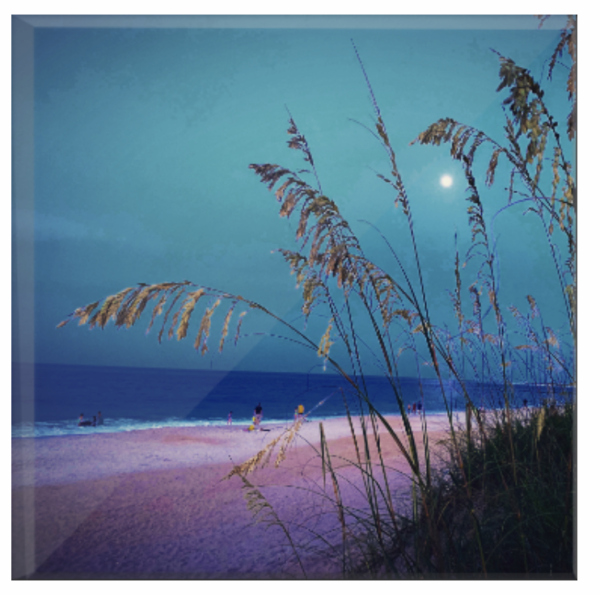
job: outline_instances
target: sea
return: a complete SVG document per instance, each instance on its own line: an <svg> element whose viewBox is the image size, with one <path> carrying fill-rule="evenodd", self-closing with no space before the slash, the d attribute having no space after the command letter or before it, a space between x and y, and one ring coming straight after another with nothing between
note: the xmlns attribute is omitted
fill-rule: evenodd
<svg viewBox="0 0 600 595"><path fill-rule="evenodd" d="M338 375L172 369L12 363L12 438L44 437L127 431L155 428L225 425L230 411L234 425L247 426L251 421L254 409L260 403L263 409L263 423L288 424L293 420L295 407L302 404L312 421L347 415L344 397L351 414L359 414L364 406L349 389L346 381ZM436 379L399 378L404 403L419 403L429 413L446 412L446 407L439 383ZM388 380L380 376L366 376L365 381L369 395L375 407L383 414L399 414L397 399ZM476 404L498 408L503 386L472 382L467 386ZM549 394L546 385L515 385L514 404L521 407L524 399L534 406ZM446 381L444 387L448 408L454 411L464 410L464 401L456 381ZM100 410L104 421L103 425L78 427L79 414L91 421ZM572 394L563 392L561 398L570 398Z"/></svg>

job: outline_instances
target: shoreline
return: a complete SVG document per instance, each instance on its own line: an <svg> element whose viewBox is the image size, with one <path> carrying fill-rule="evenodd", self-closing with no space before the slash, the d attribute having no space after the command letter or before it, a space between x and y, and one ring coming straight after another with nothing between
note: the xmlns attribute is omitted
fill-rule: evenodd
<svg viewBox="0 0 600 595"><path fill-rule="evenodd" d="M170 426L155 428L58 436L24 437L12 438L12 487L49 485L82 481L124 473L226 463L239 464L251 457L277 436L292 427L293 423L287 424L265 422L261 424L262 431L246 432L247 426ZM304 421L299 437L312 444L320 441L319 424L323 423L327 440L333 440L350 435L347 416ZM426 418L429 431L448 426L447 414L429 414ZM399 433L404 434L401 415L391 415L385 417ZM421 432L420 416L410 415L412 431ZM464 421L464 412L456 412L453 418ZM360 427L358 417L352 416L356 432ZM41 451L35 447L42 442L49 444ZM380 431L386 435L387 431L380 423Z"/></svg>
<svg viewBox="0 0 600 595"><path fill-rule="evenodd" d="M233 468L256 454L278 435L273 426L270 432L246 432L223 427L190 427L57 437L41 441L35 438L13 439L13 578L297 578L300 571L280 526L253 525L253 517L245 504L242 481L237 477L222 481ZM306 422L292 441L280 468L275 468L276 451L268 465L248 475L248 480L259 487L283 522L290 523L295 540L310 542L311 531L331 532L333 540L339 529L337 518L324 495L321 463L315 452L320 450L320 423ZM349 480L343 489L344 501L358 510L365 506L364 497L355 487L361 484L360 474L346 462L356 456L347 418L330 418L322 424L337 474ZM399 495L409 491L411 471L381 427L383 453L397 470L390 482ZM310 576L333 577L339 570L334 562L308 548L300 554L310 567ZM443 437L448 416L426 416L431 442ZM411 415L411 426L418 440L421 431L420 417ZM399 429L400 415L386 418L394 429Z"/></svg>
<svg viewBox="0 0 600 595"><path fill-rule="evenodd" d="M227 418L204 420L188 420L176 418L157 421L147 421L124 418L108 418L103 425L80 428L74 420L62 420L27 422L20 422L11 424L11 439L30 439L81 436L92 436L98 434L112 434L126 432L169 429L204 428L227 428ZM274 419L262 422L262 426L283 428L292 426L295 420L290 419ZM308 418L309 422L327 422L341 419L348 420L345 414L324 416L315 415ZM237 429L247 429L252 422L250 416L242 421L234 420L232 426ZM436 419L441 416L447 417L446 411L433 411L427 413L427 419ZM399 413L383 414L385 418L401 418ZM453 415L464 414L464 410L454 410ZM46 426L56 433L43 433ZM409 414L410 419L416 419L419 415ZM352 418L357 418L359 414L352 414ZM20 436L19 432L25 434Z"/></svg>

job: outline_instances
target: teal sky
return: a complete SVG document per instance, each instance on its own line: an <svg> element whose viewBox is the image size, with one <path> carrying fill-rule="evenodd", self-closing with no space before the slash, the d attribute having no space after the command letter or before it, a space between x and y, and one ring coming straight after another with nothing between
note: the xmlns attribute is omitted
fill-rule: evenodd
<svg viewBox="0 0 600 595"><path fill-rule="evenodd" d="M277 201L247 166L251 163L275 163L295 169L303 166L300 154L287 148L287 106L311 147L325 195L335 200L371 258L397 276L398 271L382 240L361 219L374 223L392 244L415 280L405 218L394 206L394 195L375 175L388 173L386 155L373 137L353 119L373 128L373 108L351 41L358 47L392 140L411 203L429 303L435 321L456 328L447 291L454 288L454 232L458 233L461 256L469 249L470 237L461 167L450 158L448 147L408 146L421 131L443 116L480 128L502 142L502 92L498 94L498 59L491 48L514 60L544 82L547 104L561 123L569 112L564 90L568 71L557 66L552 84L543 75L544 64L557 44L562 18L539 31L534 16L509 20L506 28L455 28L458 22L431 20L431 28L373 28L366 18L344 21L346 28L93 28L41 27L34 29L34 147L35 361L57 363L309 372L320 362L314 354L268 336L248 337L218 354L219 317L214 322L210 352L203 358L193 350L194 330L186 340L157 343L155 331L146 336L144 323L125 332L109 327L91 332L72 323L57 331L56 325L75 309L140 282L189 281L243 295L302 327L301 294L276 248L296 249L295 222L279 218ZM566 318L556 274L542 229L533 215L523 216L526 206L516 206L498 215L493 226L500 258L500 302L526 310L528 293L536 297L547 325L566 333ZM509 168L500 165L491 190L480 184L487 223L506 202ZM251 311L244 321L244 331L280 334L281 330L263 315ZM312 317L306 331L318 341L328 319ZM475 270L464 269L465 305ZM359 322L359 334L375 349L364 320ZM438 183L443 173L453 177L453 186L444 188ZM377 373L376 361L365 359L366 372ZM198 328L200 316L192 317L191 329ZM401 368L412 375L412 360Z"/></svg>

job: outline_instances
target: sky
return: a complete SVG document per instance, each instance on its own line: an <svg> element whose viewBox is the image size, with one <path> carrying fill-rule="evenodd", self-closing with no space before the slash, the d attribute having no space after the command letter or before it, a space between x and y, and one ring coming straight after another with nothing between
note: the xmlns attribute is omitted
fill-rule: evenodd
<svg viewBox="0 0 600 595"><path fill-rule="evenodd" d="M218 323L213 328L209 353L203 358L193 348L194 330L186 340L157 343L156 332L144 335L146 324L126 330L89 330L74 323L55 329L74 309L136 284L187 280L240 295L262 304L318 341L327 326L327 317L313 316L304 330L301 294L277 248L295 249L295 219L280 219L278 203L247 166L252 163L275 163L295 169L303 166L300 154L287 148L288 109L310 145L325 195L335 200L366 252L378 264L398 276L398 268L381 238L364 220L376 226L391 243L413 280L416 274L405 216L394 205L394 194L376 175L389 173L385 153L365 127L374 128L373 107L352 43L358 48L387 127L410 200L430 311L438 324L456 325L447 291L454 289L454 234L463 257L471 241L461 166L450 158L448 147L426 147L408 144L431 123L446 116L481 129L500 142L503 137L502 93L497 93L499 62L491 48L514 60L544 82L547 103L562 123L570 110L564 92L568 71L557 66L551 85L542 70L557 43L562 19L557 16L540 31L536 17L384 19L287 19L255 21L226 18L162 24L121 21L116 27L88 17L85 26L58 17L32 29L33 49L16 60L30 58L33 74L33 349L35 362L125 366L308 372L323 368L316 355L277 337L283 330L270 319L253 310L243 321L247 337L218 353ZM500 259L501 303L527 310L527 294L534 295L548 325L567 333L566 319L552 260L538 222L518 206L494 215L505 205L509 168L499 165L496 184L482 193L487 221L493 231ZM26 241L28 219L21 217L18 192L13 205L13 242ZM364 319L357 326L368 347L376 348ZM368 373L380 373L376 358L363 360ZM400 364L405 375L415 374L411 360ZM440 183L444 175L453 179L448 188ZM194 316L190 328L199 326L200 316ZM465 268L465 282L476 272ZM17 347L13 360L24 357Z"/></svg>

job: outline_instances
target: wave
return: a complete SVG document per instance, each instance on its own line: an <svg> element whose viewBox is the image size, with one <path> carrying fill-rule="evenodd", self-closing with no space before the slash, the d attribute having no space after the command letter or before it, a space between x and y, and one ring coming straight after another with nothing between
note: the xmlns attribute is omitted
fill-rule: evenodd
<svg viewBox="0 0 600 595"><path fill-rule="evenodd" d="M12 425L11 432L12 438L35 438L114 433L165 428L226 427L226 419L195 420L175 418L168 418L163 420L147 421L123 418L117 419L105 418L104 424L99 426L89 426L79 427L76 421L71 420L23 422ZM274 425L281 426L291 425L294 420L286 419L269 419L263 421L263 426L270 426ZM236 427L249 427L251 420L235 421L231 424ZM310 421L318 421L327 418L314 418Z"/></svg>
<svg viewBox="0 0 600 595"><path fill-rule="evenodd" d="M38 438L112 433L167 428L220 427L226 427L226 418L200 419L169 418L151 421L125 418L105 418L103 425L78 427L77 421L69 420L26 422L12 424L11 438ZM277 426L283 428L288 427L293 423L293 419L273 419L269 418L262 421L263 427ZM307 419L307 423L318 422L339 417L346 417L345 411L338 414L311 416ZM246 428L252 423L248 418L243 420L233 420L233 427ZM429 411L429 413L436 413L436 411Z"/></svg>
<svg viewBox="0 0 600 595"><path fill-rule="evenodd" d="M146 420L123 417L121 418L105 418L103 425L78 427L77 420L42 421L13 423L11 430L11 438L37 438L111 433L166 428L221 427L226 427L226 417L215 417L207 419L201 419L174 417L169 417L162 419ZM294 423L291 418L268 418L263 420L263 426L277 426L286 427ZM309 421L316 422L338 417L346 417L346 411L333 411L329 414L311 415ZM250 418L233 420L233 427L248 427L251 423ZM439 406L426 408L429 414L445 413L445 407ZM385 415L398 415L398 409L385 410L381 411ZM465 410L462 404L456 403L450 408L454 411ZM530 402L533 407L536 403ZM558 399L559 403L564 399ZM358 410L352 414L358 414Z"/></svg>
<svg viewBox="0 0 600 595"><path fill-rule="evenodd" d="M117 419L105 418L104 425L79 427L76 421L71 420L24 422L12 425L12 438L32 438L58 436L101 434L163 428L168 427L189 427L222 426L226 425L226 420L222 419L216 420L186 420L173 418L154 421L147 421L123 418ZM237 421L234 425L245 425L247 424Z"/></svg>

